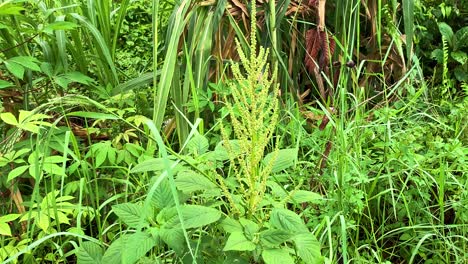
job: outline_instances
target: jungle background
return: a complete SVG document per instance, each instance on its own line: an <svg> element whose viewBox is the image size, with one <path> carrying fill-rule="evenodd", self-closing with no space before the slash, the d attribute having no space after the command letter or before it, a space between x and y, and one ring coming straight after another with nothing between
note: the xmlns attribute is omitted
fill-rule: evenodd
<svg viewBox="0 0 468 264"><path fill-rule="evenodd" d="M164 0L0 0L0 262L5 263L420 263L468 263L468 195L467 186L468 0L397 0Z"/></svg>

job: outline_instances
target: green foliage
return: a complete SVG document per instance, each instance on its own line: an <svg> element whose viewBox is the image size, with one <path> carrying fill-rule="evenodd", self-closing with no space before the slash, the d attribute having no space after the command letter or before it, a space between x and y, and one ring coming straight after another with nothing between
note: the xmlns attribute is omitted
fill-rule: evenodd
<svg viewBox="0 0 468 264"><path fill-rule="evenodd" d="M376 263L462 263L466 261L468 209L467 149L468 35L466 1L360 1L328 0L323 14L306 5L326 1L153 1L133 0L111 1L25 1L0 1L0 176L0 261L7 263ZM307 76L304 67L307 43L306 30L315 29L314 19L321 14L326 21L323 29L330 38L326 44L335 48L316 76ZM330 97L325 101L315 101L319 75ZM304 89L310 91L310 96L301 95Z"/></svg>

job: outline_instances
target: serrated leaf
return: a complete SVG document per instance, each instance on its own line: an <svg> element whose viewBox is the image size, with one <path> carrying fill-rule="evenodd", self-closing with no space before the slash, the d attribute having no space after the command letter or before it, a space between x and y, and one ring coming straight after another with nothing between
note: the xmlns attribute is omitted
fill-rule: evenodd
<svg viewBox="0 0 468 264"><path fill-rule="evenodd" d="M244 218L240 218L239 221L243 228L244 233L247 238L249 239L253 239L253 238L257 233L259 229L259 228L258 224L251 220Z"/></svg>
<svg viewBox="0 0 468 264"><path fill-rule="evenodd" d="M192 228L196 228L204 226L212 223L218 221L221 216L221 212L219 210L199 205L184 205L179 207L184 223L184 227L187 229ZM173 228L180 228L181 225L178 213L167 213L172 216L163 226L168 229ZM175 211L175 208L170 209Z"/></svg>
<svg viewBox="0 0 468 264"><path fill-rule="evenodd" d="M112 243L107 249L104 254L102 259L102 263L105 264L111 263L120 264L122 261L121 255L122 253L125 249L125 243L129 235L124 234L112 242Z"/></svg>
<svg viewBox="0 0 468 264"><path fill-rule="evenodd" d="M86 241L81 244L76 254L78 261L79 264L89 264L102 263L103 249L98 245L92 242Z"/></svg>
<svg viewBox="0 0 468 264"><path fill-rule="evenodd" d="M147 252L153 248L156 244L156 240L149 233L145 232L138 232L128 236L124 244L125 249L122 253L122 264L132 264L136 262L141 258L146 255Z"/></svg>
<svg viewBox="0 0 468 264"><path fill-rule="evenodd" d="M298 148L291 148L289 149L284 149L278 150L278 153L270 153L266 155L263 161L264 166L269 166L272 162L272 169L271 173L276 173L288 168L294 165L294 163L297 159ZM272 159L276 157L276 158L277 159L273 160Z"/></svg>
<svg viewBox="0 0 468 264"><path fill-rule="evenodd" d="M262 251L262 257L265 263L266 264L295 264L294 260L286 249L266 249Z"/></svg>
<svg viewBox="0 0 468 264"><path fill-rule="evenodd" d="M269 229L261 232L260 233L260 241L265 245L268 247L276 247L284 243L293 237L292 236L288 231L276 229Z"/></svg>
<svg viewBox="0 0 468 264"><path fill-rule="evenodd" d="M200 174L193 171L183 171L179 172L175 181L177 188L183 192L187 193L206 190L213 189L217 188L217 185L212 182L204 176Z"/></svg>
<svg viewBox="0 0 468 264"><path fill-rule="evenodd" d="M229 143L232 149L232 153L228 153L227 148L223 145L227 143L222 141L217 144L214 151L216 158L218 161L222 161L229 160L229 155L232 154L234 158L241 154L241 148L240 150L239 140L229 140Z"/></svg>
<svg viewBox="0 0 468 264"><path fill-rule="evenodd" d="M17 63L13 62L6 61L4 62L7 69L16 77L20 79L23 79L25 70L23 66Z"/></svg>
<svg viewBox="0 0 468 264"><path fill-rule="evenodd" d="M185 240L184 235L182 229L178 228L179 229L170 229L162 228L160 231L160 236L163 241L172 249L178 254L182 254L184 250L185 246Z"/></svg>
<svg viewBox="0 0 468 264"><path fill-rule="evenodd" d="M297 253L302 260L307 264L320 264L324 262L324 259L321 253L320 243L317 240L311 233L304 233L296 236L293 239L295 243Z"/></svg>
<svg viewBox="0 0 468 264"><path fill-rule="evenodd" d="M252 241L247 240L247 239L243 233L244 232L233 232L229 236L225 246L222 251L251 251L255 250L256 246Z"/></svg>
<svg viewBox="0 0 468 264"><path fill-rule="evenodd" d="M30 166L28 165L24 165L19 167L18 167L9 172L7 179L7 183L8 182L22 175Z"/></svg>
<svg viewBox="0 0 468 264"><path fill-rule="evenodd" d="M270 223L272 227L282 230L290 232L291 234L295 234L308 232L307 228L300 217L295 213L289 210L277 208L272 211L270 218Z"/></svg>
<svg viewBox="0 0 468 264"><path fill-rule="evenodd" d="M229 233L238 232L242 232L243 230L243 228L241 224L237 221L229 217L226 217L220 224L221 226L224 230L225 231Z"/></svg>
<svg viewBox="0 0 468 264"><path fill-rule="evenodd" d="M139 163L136 166L130 170L130 173L136 173L152 171L161 171L165 169L164 159L162 158L152 158ZM174 163L171 160L170 163Z"/></svg>
<svg viewBox="0 0 468 264"><path fill-rule="evenodd" d="M151 202L154 207L159 209L171 207L175 204L170 185L169 181L166 177L166 179L162 180L159 185L156 189L152 196Z"/></svg>
<svg viewBox="0 0 468 264"><path fill-rule="evenodd" d="M202 135L198 134L195 135L195 136L191 138L189 142L187 143L187 147L192 154L199 155L204 154L208 150L209 144L208 139Z"/></svg>
<svg viewBox="0 0 468 264"><path fill-rule="evenodd" d="M11 113L9 112L5 112L7 113L2 113L0 114L0 118L6 123L13 126L18 126L18 121L17 121L15 116Z"/></svg>
<svg viewBox="0 0 468 264"><path fill-rule="evenodd" d="M132 203L123 203L125 204L120 204L112 206L112 209L114 213L118 216L120 220L130 227L134 228L138 228L141 223L146 224L148 224L146 220L142 221L141 220L144 214L143 215L143 210L144 210L143 206Z"/></svg>
<svg viewBox="0 0 468 264"><path fill-rule="evenodd" d="M0 80L0 89L2 89L14 86L15 85L11 83L4 80Z"/></svg>
<svg viewBox="0 0 468 264"><path fill-rule="evenodd" d="M292 199L294 202L301 203L315 203L320 202L324 199L323 198L320 194L314 192L303 190L300 190L293 192Z"/></svg>

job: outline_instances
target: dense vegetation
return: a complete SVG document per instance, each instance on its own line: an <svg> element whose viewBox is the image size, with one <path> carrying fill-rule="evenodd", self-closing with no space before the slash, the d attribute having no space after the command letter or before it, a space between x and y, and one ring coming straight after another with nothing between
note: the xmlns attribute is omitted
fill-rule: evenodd
<svg viewBox="0 0 468 264"><path fill-rule="evenodd" d="M468 55L468 0L393 0L260 0L154 1L139 0L0 0L0 260L4 263L418 263L468 263L468 167L467 163Z"/></svg>

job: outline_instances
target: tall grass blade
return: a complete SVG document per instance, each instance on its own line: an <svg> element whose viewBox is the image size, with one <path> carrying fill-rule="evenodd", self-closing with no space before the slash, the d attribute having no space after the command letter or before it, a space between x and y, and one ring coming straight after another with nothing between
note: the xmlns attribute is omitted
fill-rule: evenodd
<svg viewBox="0 0 468 264"><path fill-rule="evenodd" d="M82 16L76 13L72 13L71 15L87 28L94 38L94 39L99 57L103 59L107 65L103 65L103 69L106 73L104 77L104 81L112 83L113 85L117 85L119 82L117 73L116 68L111 55L109 48L106 41L103 37L99 30L92 24L91 24L89 20ZM102 64L104 62L97 61L98 64Z"/></svg>
<svg viewBox="0 0 468 264"><path fill-rule="evenodd" d="M169 26L172 30L166 43L166 55L161 73L157 90L155 92L156 96L153 109L153 120L157 129L161 128L166 112L167 103L169 96L169 92L171 88L173 75L174 75L174 69L176 65L179 40L187 20L186 19L187 12L191 2L191 0L186 0L181 2L179 6L176 9L172 16L172 20Z"/></svg>
<svg viewBox="0 0 468 264"><path fill-rule="evenodd" d="M413 46L414 26L414 1L412 0L403 0L403 12L404 26L406 38L406 48L408 64L411 64L411 59Z"/></svg>

